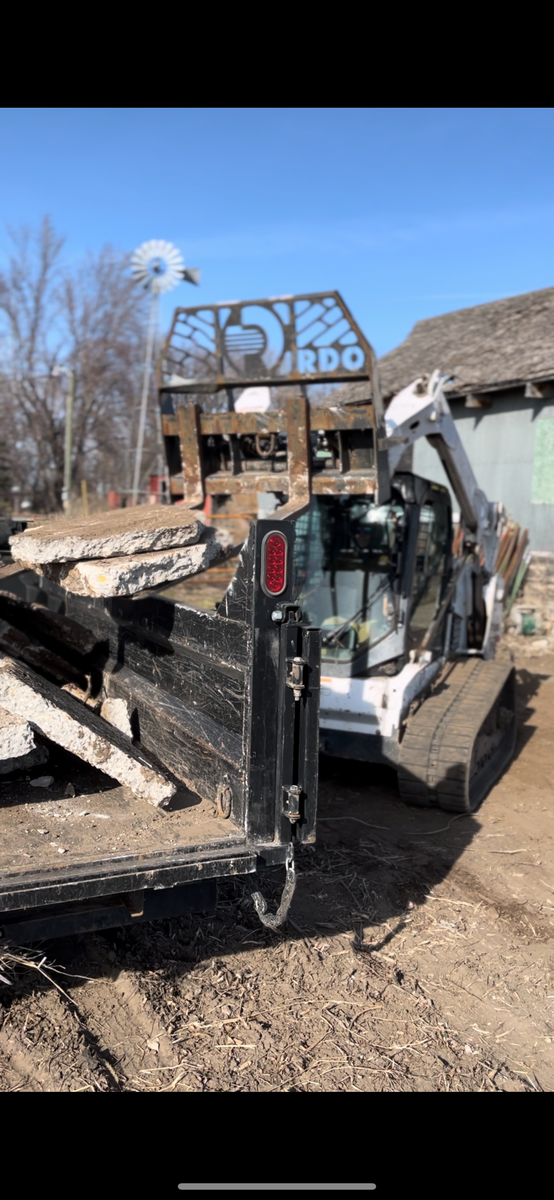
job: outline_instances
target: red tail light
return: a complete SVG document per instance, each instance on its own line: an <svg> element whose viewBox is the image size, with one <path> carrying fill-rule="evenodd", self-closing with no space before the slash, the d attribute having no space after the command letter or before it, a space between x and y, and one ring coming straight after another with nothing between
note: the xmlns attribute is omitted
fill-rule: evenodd
<svg viewBox="0 0 554 1200"><path fill-rule="evenodd" d="M262 545L261 583L263 590L268 596L276 596L282 593L287 586L288 546L286 537L281 532L272 532L265 536Z"/></svg>

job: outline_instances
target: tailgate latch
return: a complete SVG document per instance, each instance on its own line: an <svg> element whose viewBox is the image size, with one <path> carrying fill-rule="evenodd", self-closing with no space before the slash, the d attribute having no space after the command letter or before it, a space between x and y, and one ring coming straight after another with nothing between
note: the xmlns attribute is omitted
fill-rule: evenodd
<svg viewBox="0 0 554 1200"><path fill-rule="evenodd" d="M293 690L294 698L297 703L300 699L305 686L303 679L304 669L306 662L302 657L297 656L292 658L287 658L287 672L286 685Z"/></svg>

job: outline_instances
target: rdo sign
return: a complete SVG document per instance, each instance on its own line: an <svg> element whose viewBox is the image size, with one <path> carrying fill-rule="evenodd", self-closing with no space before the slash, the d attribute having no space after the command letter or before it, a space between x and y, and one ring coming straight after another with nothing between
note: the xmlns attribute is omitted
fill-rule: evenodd
<svg viewBox="0 0 554 1200"><path fill-rule="evenodd" d="M298 357L298 371L302 374L333 372L341 367L347 371L358 371L363 368L365 361L365 354L359 345L349 345L339 350L335 346L299 349L297 353Z"/></svg>

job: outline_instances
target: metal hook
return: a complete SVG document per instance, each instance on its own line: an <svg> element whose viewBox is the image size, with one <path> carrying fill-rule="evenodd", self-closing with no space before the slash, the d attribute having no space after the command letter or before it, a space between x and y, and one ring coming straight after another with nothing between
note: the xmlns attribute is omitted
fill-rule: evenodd
<svg viewBox="0 0 554 1200"><path fill-rule="evenodd" d="M265 926L275 930L285 923L296 885L296 875L294 859L294 845L290 841L285 862L286 879L280 903L276 914L271 914L267 912L268 905L260 891L254 892L251 897L260 920Z"/></svg>

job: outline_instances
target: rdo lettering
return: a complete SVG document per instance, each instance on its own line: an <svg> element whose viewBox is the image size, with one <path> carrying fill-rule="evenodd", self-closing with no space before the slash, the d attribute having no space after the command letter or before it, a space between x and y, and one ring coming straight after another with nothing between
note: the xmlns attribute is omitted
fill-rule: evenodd
<svg viewBox="0 0 554 1200"><path fill-rule="evenodd" d="M357 345L350 345L341 350L340 355L335 347L321 347L316 350L309 348L298 350L298 369L300 373L305 374L331 372L336 371L340 366L347 371L353 371L361 369L364 365L365 357L361 348Z"/></svg>

